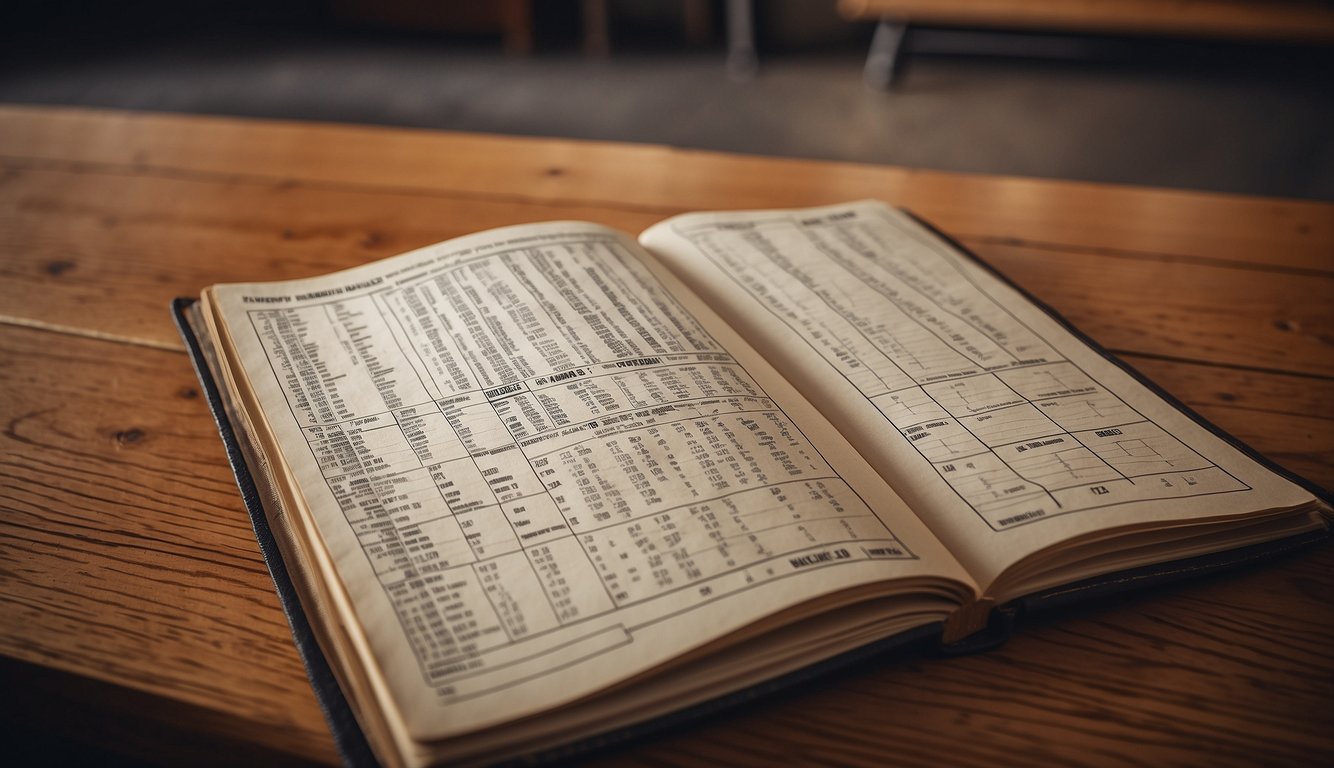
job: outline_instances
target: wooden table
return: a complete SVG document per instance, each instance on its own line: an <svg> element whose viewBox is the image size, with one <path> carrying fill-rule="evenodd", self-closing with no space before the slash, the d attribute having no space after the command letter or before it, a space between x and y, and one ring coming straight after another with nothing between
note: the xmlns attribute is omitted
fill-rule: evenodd
<svg viewBox="0 0 1334 768"><path fill-rule="evenodd" d="M197 384L168 316L168 300L220 281L288 278L322 273L488 227L558 218L588 219L635 232L671 214L694 209L801 206L873 197L911 208L976 251L1193 407L1278 462L1328 487L1334 474L1334 205L729 155L642 146L323 125L54 109L0 108L0 644L0 711L10 724L161 761L280 763L335 760L332 742L308 686ZM1334 556L1327 546L1259 567L1085 608L1025 628L1005 646L989 654L946 660L920 654L897 656L599 758L604 764L829 763L1011 764L1320 763L1334 756Z"/></svg>

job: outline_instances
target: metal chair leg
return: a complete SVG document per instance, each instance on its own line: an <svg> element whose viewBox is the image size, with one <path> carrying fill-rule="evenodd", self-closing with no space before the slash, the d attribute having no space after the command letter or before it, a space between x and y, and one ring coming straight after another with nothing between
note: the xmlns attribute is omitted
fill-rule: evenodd
<svg viewBox="0 0 1334 768"><path fill-rule="evenodd" d="M753 10L751 0L728 0L726 8L727 14L727 31L728 43L727 68L728 75L734 80L743 81L752 79L756 74L758 67L754 38Z"/></svg>
<svg viewBox="0 0 1334 768"><path fill-rule="evenodd" d="M864 71L864 81L867 87L878 90L886 90L892 85L898 62L902 54L902 45L908 26L903 23L896 23L883 18L878 24L872 40Z"/></svg>

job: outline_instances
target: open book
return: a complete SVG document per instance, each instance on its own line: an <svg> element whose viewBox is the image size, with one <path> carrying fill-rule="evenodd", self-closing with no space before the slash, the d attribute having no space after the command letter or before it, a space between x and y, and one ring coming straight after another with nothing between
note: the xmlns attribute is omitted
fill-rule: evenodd
<svg viewBox="0 0 1334 768"><path fill-rule="evenodd" d="M947 645L984 639L1017 610L1211 567L1324 535L1329 505L1144 383L1002 278L906 213L863 202L810 210L691 214L666 220L634 238L595 224L562 222L511 227L464 237L335 274L299 281L212 286L183 312L186 333L238 468L258 528L271 532L320 648L378 759L390 765L488 761L544 752L653 721L899 638L939 635Z"/></svg>

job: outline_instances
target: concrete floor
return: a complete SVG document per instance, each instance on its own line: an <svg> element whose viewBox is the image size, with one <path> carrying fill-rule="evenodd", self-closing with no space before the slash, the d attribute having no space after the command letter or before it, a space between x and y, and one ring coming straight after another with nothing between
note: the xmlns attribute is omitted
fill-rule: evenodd
<svg viewBox="0 0 1334 768"><path fill-rule="evenodd" d="M77 50L11 49L0 61L0 101L372 123L474 131L652 142L729 151L880 163L917 167L1334 200L1334 91L1326 69L1328 51L1156 44L1142 49L1048 40L1025 55L976 55L976 44L952 55L949 34L926 31L913 40L914 54L893 92L869 92L860 81L863 48L851 44L818 53L762 54L759 77L741 84L725 77L722 51L639 53L621 50L606 59L587 59L573 52L506 58L492 44L462 43L424 36L354 34L344 31L256 34L214 30Z"/></svg>

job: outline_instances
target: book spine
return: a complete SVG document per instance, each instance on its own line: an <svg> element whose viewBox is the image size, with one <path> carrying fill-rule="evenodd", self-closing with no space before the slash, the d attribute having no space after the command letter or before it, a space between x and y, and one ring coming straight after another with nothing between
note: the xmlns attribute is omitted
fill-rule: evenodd
<svg viewBox="0 0 1334 768"><path fill-rule="evenodd" d="M992 611L995 606L994 598L984 597L961 607L948 618L944 625L941 641L946 645L956 644L988 628Z"/></svg>

